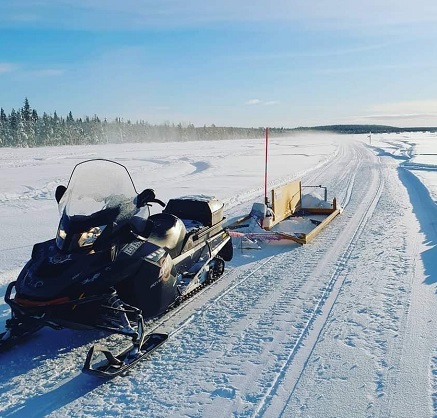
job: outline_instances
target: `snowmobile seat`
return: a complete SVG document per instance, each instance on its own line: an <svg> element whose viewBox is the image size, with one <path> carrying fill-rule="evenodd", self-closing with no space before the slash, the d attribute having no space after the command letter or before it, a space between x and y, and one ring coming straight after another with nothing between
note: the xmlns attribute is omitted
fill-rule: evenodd
<svg viewBox="0 0 437 418"><path fill-rule="evenodd" d="M144 235L142 234L148 241L167 250L172 258L180 254L184 241L184 239L187 233L184 223L174 215L166 213L160 213L149 216L145 224Z"/></svg>

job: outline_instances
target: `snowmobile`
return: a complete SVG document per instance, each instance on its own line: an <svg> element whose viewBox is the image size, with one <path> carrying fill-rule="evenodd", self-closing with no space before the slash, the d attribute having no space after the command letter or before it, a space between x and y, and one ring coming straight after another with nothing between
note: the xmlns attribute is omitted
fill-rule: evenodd
<svg viewBox="0 0 437 418"><path fill-rule="evenodd" d="M122 373L163 343L168 335L157 333L147 334L145 323L160 317L200 288L221 276L224 271L224 262L232 260L233 250L230 236L224 228L223 204L219 200L205 196L190 196L168 200L167 205L156 197L152 188L137 193L129 172L123 165L109 160L97 159L81 162L75 166L67 186L58 186L55 194L61 216L56 238L34 245L31 257L15 281L8 285L4 299L11 308L11 318L6 321L6 331L0 334L0 349L8 346L46 326L56 329L102 329L111 334L121 334L132 338L129 347L116 356L104 347L95 345L89 350L83 371L109 377ZM97 351L103 353L104 360L96 369L92 364ZM151 214L153 203L162 206L163 211Z"/></svg>

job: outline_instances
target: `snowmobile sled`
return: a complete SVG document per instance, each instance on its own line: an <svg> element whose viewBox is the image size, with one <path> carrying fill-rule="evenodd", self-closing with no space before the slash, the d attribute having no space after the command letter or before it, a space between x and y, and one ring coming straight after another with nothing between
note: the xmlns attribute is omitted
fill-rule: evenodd
<svg viewBox="0 0 437 418"><path fill-rule="evenodd" d="M34 245L31 257L15 281L9 284L4 298L11 308L11 318L6 321L6 331L0 334L0 350L45 326L54 328L99 329L128 336L133 340L130 346L119 355L114 355L104 347L94 346L89 350L83 371L104 376L113 376L123 372L164 342L168 335L156 333L147 334L145 323L159 317L200 288L221 276L224 270L224 262L232 259L233 248L230 236L223 228L223 204L218 200L204 196L195 196L172 199L166 205L156 197L152 188L138 194L129 173L123 165L109 160L97 159L78 163L72 173L67 187L58 185L55 196L58 203L61 216L56 238ZM107 358L97 369L92 364L94 354L99 351ZM150 208L155 203L165 208L161 212L150 214Z"/></svg>

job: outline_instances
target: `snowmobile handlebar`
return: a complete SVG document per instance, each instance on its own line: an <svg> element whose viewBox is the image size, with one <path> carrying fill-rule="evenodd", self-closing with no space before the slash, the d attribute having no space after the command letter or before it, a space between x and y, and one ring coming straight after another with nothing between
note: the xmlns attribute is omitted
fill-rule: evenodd
<svg viewBox="0 0 437 418"><path fill-rule="evenodd" d="M161 206L164 207L167 205L164 202L158 199L152 199L154 200L150 200L150 201L146 203L157 203Z"/></svg>

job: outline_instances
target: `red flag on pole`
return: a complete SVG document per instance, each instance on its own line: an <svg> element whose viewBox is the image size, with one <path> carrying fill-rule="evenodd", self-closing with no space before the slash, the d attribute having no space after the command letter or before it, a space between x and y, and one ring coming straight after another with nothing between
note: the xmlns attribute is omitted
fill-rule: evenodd
<svg viewBox="0 0 437 418"><path fill-rule="evenodd" d="M268 140L269 134L269 130L268 126L265 130L265 177L264 181L265 197L265 204L268 205L267 183L268 163Z"/></svg>

